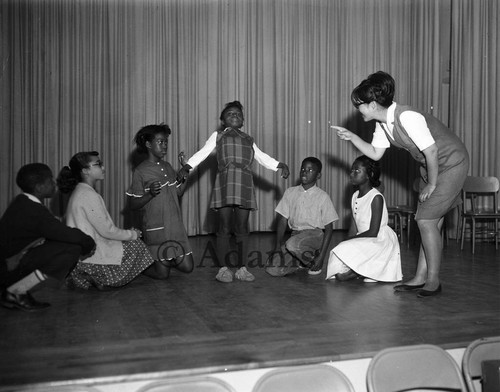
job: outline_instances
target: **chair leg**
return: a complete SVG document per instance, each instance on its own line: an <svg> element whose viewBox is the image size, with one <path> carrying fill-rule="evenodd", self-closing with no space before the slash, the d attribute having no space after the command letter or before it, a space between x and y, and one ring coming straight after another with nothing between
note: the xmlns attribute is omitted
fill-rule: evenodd
<svg viewBox="0 0 500 392"><path fill-rule="evenodd" d="M401 244L404 244L404 240L403 225L403 218L401 214L398 214L399 225L400 239Z"/></svg>
<svg viewBox="0 0 500 392"><path fill-rule="evenodd" d="M475 252L475 245L476 227L476 223L474 218L472 218L472 239L471 237L472 245L472 254L476 253Z"/></svg>
<svg viewBox="0 0 500 392"><path fill-rule="evenodd" d="M411 214L407 214L407 248L411 247L410 246L410 241L411 223Z"/></svg>
<svg viewBox="0 0 500 392"><path fill-rule="evenodd" d="M498 250L498 245L499 231L498 219L495 219L495 249Z"/></svg>
<svg viewBox="0 0 500 392"><path fill-rule="evenodd" d="M463 218L462 221L461 228L462 226L461 243L461 250L463 250L465 234L466 218Z"/></svg>

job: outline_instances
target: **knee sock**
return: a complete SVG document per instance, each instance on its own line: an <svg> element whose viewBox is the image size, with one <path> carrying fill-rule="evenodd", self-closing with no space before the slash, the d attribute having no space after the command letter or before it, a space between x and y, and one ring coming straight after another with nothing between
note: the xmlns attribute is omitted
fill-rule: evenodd
<svg viewBox="0 0 500 392"><path fill-rule="evenodd" d="M235 234L237 246L238 259L238 267L246 266L248 261L248 248L249 248L248 244L249 234L241 234L237 233Z"/></svg>
<svg viewBox="0 0 500 392"><path fill-rule="evenodd" d="M7 288L7 291L14 294L25 294L31 289L40 283L44 281L47 277L39 270L35 270L17 282Z"/></svg>
<svg viewBox="0 0 500 392"><path fill-rule="evenodd" d="M226 264L226 258L230 265L229 257L230 257L230 241L231 235L223 233L216 233L217 238L216 245L217 251L217 255L219 266L220 267L226 266L230 267L231 266Z"/></svg>

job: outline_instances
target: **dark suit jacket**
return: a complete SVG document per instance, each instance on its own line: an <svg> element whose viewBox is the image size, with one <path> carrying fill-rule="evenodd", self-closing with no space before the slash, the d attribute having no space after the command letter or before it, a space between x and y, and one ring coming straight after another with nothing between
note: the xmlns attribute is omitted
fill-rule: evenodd
<svg viewBox="0 0 500 392"><path fill-rule="evenodd" d="M22 194L16 197L6 210L0 221L0 263L5 265L5 259L17 254L23 250L28 245L39 238L66 243L80 245L82 249L81 255L85 255L91 252L95 245L95 243L93 239L78 229L68 227L51 214L49 210L43 205L32 201L26 195Z"/></svg>

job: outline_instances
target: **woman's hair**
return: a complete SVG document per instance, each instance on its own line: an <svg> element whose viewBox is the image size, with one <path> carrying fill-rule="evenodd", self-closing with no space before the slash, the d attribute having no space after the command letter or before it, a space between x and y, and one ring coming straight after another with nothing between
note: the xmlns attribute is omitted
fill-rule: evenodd
<svg viewBox="0 0 500 392"><path fill-rule="evenodd" d="M226 103L225 106L220 115L220 120L224 122L224 116L226 111L231 108L237 108L243 112L243 108L242 104L238 101L231 101L233 102Z"/></svg>
<svg viewBox="0 0 500 392"><path fill-rule="evenodd" d="M136 134L134 138L134 142L136 143L138 152L143 153L147 153L146 142L152 142L155 138L156 135L160 133L165 133L168 137L171 133L171 130L167 124L162 123L158 124L147 125L141 128Z"/></svg>
<svg viewBox="0 0 500 392"><path fill-rule="evenodd" d="M368 157L363 155L356 158L354 162L359 162L365 169L367 173L370 184L373 188L377 188L381 184L380 179L381 170L380 169L380 163L377 161L375 161Z"/></svg>
<svg viewBox="0 0 500 392"><path fill-rule="evenodd" d="M80 152L76 154L70 159L69 166L64 166L61 170L56 180L57 186L61 193L68 193L72 192L78 183L83 181L82 170L90 167L89 164L92 160L91 158L99 155L98 151L90 151L88 152Z"/></svg>
<svg viewBox="0 0 500 392"><path fill-rule="evenodd" d="M368 78L362 81L351 93L351 101L356 108L362 104L374 101L386 108L392 104L395 90L395 82L391 75L382 71L379 71L368 76Z"/></svg>

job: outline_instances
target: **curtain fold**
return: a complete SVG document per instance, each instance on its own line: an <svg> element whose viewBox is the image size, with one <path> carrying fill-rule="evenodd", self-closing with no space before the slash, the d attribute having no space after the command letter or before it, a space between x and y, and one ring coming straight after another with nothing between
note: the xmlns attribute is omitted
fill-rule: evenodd
<svg viewBox="0 0 500 392"><path fill-rule="evenodd" d="M488 2L439 0L155 0L133 1L85 0L5 0L0 3L1 23L0 124L3 142L0 146L0 211L4 210L17 191L14 175L23 164L38 161L47 163L57 173L77 151L98 150L105 162L106 178L100 188L110 213L118 224L132 225L124 193L131 179L130 155L133 149L133 135L145 124L166 122L172 129L167 159L178 169L177 154L183 150L188 157L198 150L219 124L219 115L224 103L237 99L244 105L245 129L263 151L288 164L292 172L289 181L255 164L255 180L259 210L251 214L251 231L272 231L276 205L285 189L296 184L302 158L315 155L325 164L319 186L329 193L342 219L335 228L347 228L351 189L346 171L359 153L350 144L339 140L329 126L343 125L370 141L374 123L365 124L350 103L350 91L369 74L381 69L393 74L397 84L396 101L430 112L454 126L472 150L475 172L498 171L498 138L493 130L498 121L498 92L496 86L498 71L498 7L494 0ZM192 173L182 203L183 219L190 236L215 231L214 213L208 209L216 168L213 155ZM382 160L382 178L389 204L407 204L415 202L411 186L417 167L407 153L390 148ZM475 64L470 76L472 49ZM475 90L480 98L468 96ZM452 54L452 75L448 74Z"/></svg>
<svg viewBox="0 0 500 392"><path fill-rule="evenodd" d="M498 0L485 0L476 2L464 0L459 0L452 3L452 39L450 113L450 123L452 127L463 140L469 150L471 161L469 175L480 176L493 176L500 177L500 160L498 152L500 148L500 139L498 129L500 122L500 91L498 87L500 82L500 8Z"/></svg>

